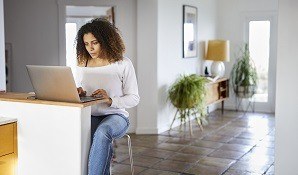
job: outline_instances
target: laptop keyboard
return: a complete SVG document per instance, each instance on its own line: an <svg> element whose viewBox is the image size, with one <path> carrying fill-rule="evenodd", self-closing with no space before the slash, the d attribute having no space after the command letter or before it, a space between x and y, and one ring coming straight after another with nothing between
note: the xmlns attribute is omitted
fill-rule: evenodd
<svg viewBox="0 0 298 175"><path fill-rule="evenodd" d="M102 99L98 97L84 96L84 97L80 97L81 102L85 102L97 100Z"/></svg>

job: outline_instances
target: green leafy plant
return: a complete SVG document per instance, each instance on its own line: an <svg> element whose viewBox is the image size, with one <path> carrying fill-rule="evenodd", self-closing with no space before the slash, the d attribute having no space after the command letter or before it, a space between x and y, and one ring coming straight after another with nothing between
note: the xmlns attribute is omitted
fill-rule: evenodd
<svg viewBox="0 0 298 175"><path fill-rule="evenodd" d="M254 64L250 56L249 48L247 42L244 46L244 50L241 50L241 56L238 58L233 66L231 73L231 76L230 76L233 89L236 95L236 96L245 98L250 97L254 94L256 89L258 78L257 72Z"/></svg>
<svg viewBox="0 0 298 175"><path fill-rule="evenodd" d="M178 113L181 123L185 122L187 117L194 115L198 124L201 128L202 130L202 124L206 124L207 122L205 118L206 114L205 109L205 102L206 92L205 85L207 81L206 78L194 74L190 75L183 75L179 77L176 81L169 89L168 94L168 98L173 105L177 110L173 121L171 125L171 129L174 121Z"/></svg>

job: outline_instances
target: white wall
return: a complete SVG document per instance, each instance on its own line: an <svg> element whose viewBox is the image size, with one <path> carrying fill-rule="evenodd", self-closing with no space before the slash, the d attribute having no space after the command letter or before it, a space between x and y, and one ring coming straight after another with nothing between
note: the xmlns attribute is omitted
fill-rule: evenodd
<svg viewBox="0 0 298 175"><path fill-rule="evenodd" d="M216 8L216 0L202 0L198 1L192 0L155 0L151 1L145 0L138 0L138 73L140 80L140 86L141 102L138 108L138 118L137 133L159 133L169 129L170 124L174 116L175 111L166 100L167 98L167 90L179 75L185 73L201 73L201 62L204 52L203 42L210 38L215 38L216 32L216 22L217 17ZM182 21L183 5L191 5L198 8L198 31L199 53L197 58L182 58Z"/></svg>
<svg viewBox="0 0 298 175"><path fill-rule="evenodd" d="M13 59L12 66L12 91L17 92L25 92L32 91L32 87L28 76L25 67L26 64L54 65L59 65L59 31L58 4L56 0L44 0L40 1L32 0L21 1L17 0L4 0L5 26L5 41L12 44ZM88 5L93 4L99 6L115 6L115 21L117 26L120 30L126 45L126 54L132 61L137 70L136 45L136 0L111 0L93 1L80 0L70 2L77 5ZM136 124L136 108L134 108L129 110L131 117L131 129L133 132Z"/></svg>
<svg viewBox="0 0 298 175"><path fill-rule="evenodd" d="M5 24L5 41L12 44L12 82L12 91L24 92L29 91L33 91L25 68L26 64L58 65L58 9L55 0L47 1L39 1L29 0L25 1L11 0L4 0Z"/></svg>
<svg viewBox="0 0 298 175"><path fill-rule="evenodd" d="M261 0L263 1L255 0L218 0L218 38L222 39L226 39L230 40L230 63L225 62L226 71L225 72L225 77L229 77L233 64L235 61L235 56L239 51L240 46L242 46L245 41L245 33L244 24L245 16L252 15L265 14L278 11L278 0ZM235 100L233 94L234 93L230 93L230 97L225 103L225 109L235 109ZM276 56L276 49L275 52L275 58ZM272 62L275 63L274 59ZM230 87L230 92L232 92L231 89ZM275 64L273 67L275 68ZM273 81L275 82L275 78Z"/></svg>
<svg viewBox="0 0 298 175"><path fill-rule="evenodd" d="M5 47L4 28L4 19L3 4L3 0L0 0L0 90L5 90L6 88L6 84L5 67Z"/></svg>
<svg viewBox="0 0 298 175"><path fill-rule="evenodd" d="M158 6L157 0L138 0L137 3L137 42L138 72L137 72L139 80L139 91L141 99L138 106L137 115L138 116L136 133L157 133L157 98L158 100L157 93L157 54L157 31L157 25L158 17L157 10Z"/></svg>
<svg viewBox="0 0 298 175"><path fill-rule="evenodd" d="M176 111L167 101L167 91L170 85L182 74L191 74L193 73L202 74L202 67L204 55L205 41L211 38L216 38L217 11L216 7L217 1L215 0L182 0L178 1L166 0L161 0L158 5L158 61L157 65L158 69L158 109L157 113L158 127L159 133L168 130ZM198 39L198 56L194 58L182 58L182 36L183 12L182 5L189 5L197 7L198 17L198 29L197 33ZM180 124L180 122L176 122L176 124Z"/></svg>
<svg viewBox="0 0 298 175"><path fill-rule="evenodd" d="M45 0L41 1L29 0L20 2L17 0L4 0L5 16L5 30L6 42L12 43L13 61L12 65L13 69L12 76L12 91L23 92L31 91L32 88L24 66L27 64L59 65L59 60L58 56L59 51L58 42L59 44L58 23L58 8L56 0ZM136 65L136 38L135 34L136 30L136 0L113 1L107 0L98 2L91 1L72 1L81 4L89 4L92 2L96 5L116 5L116 21L117 25L121 31L127 48L127 56L131 58Z"/></svg>
<svg viewBox="0 0 298 175"><path fill-rule="evenodd" d="M298 152L297 154L298 142L297 137L298 129L297 125L298 121L297 115L298 111L297 95L298 83L296 79L298 72L297 66L298 64L298 51L297 49L298 45L297 41L298 21L297 23L298 13L297 9L298 5L298 1L294 0L283 0L279 2L278 31L278 47L277 70L277 84L276 107L276 123L275 168L275 173L278 175L296 175L298 171L297 162Z"/></svg>

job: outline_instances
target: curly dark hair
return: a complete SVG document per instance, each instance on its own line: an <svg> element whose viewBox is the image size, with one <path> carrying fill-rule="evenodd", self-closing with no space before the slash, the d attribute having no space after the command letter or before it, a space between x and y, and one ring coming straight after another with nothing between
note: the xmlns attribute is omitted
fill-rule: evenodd
<svg viewBox="0 0 298 175"><path fill-rule="evenodd" d="M76 38L76 48L77 58L78 64L79 64L93 58L89 55L89 54L85 47L85 44L83 40L83 37L85 34L92 33L99 43L100 47L103 52L103 56L111 63L118 61L123 59L123 55L125 51L125 46L121 37L118 29L114 24L110 23L107 19L103 18L95 18L81 27L78 32Z"/></svg>

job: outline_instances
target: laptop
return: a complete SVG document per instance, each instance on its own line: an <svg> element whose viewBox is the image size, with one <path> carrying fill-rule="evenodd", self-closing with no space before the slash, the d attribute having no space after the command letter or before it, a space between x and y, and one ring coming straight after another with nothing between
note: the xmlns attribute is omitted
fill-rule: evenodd
<svg viewBox="0 0 298 175"><path fill-rule="evenodd" d="M26 65L27 70L35 93L35 98L42 100L72 102L80 103L92 101L101 99L102 98L87 96L83 97L79 97L73 75L70 67L64 66L52 66L30 65Z"/></svg>

